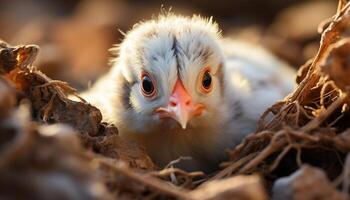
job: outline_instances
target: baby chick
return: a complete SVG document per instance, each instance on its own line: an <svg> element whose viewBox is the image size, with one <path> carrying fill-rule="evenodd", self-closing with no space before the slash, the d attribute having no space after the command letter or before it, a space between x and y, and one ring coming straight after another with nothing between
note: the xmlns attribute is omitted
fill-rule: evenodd
<svg viewBox="0 0 350 200"><path fill-rule="evenodd" d="M215 169L226 157L225 149L234 147L248 134L255 130L259 117L265 109L276 101L284 98L293 88L294 71L273 56L257 46L222 38L217 24L210 19L204 19L198 16L186 17L169 14L155 19L137 24L127 33L123 42L117 47L113 49L118 55L110 72L103 77L89 90L81 95L88 101L101 109L105 120L113 123L118 127L121 137L135 141L143 145L150 156L160 166L164 166L171 161L183 156L191 157L192 159L181 162L176 166L191 171L196 170L209 171Z"/></svg>

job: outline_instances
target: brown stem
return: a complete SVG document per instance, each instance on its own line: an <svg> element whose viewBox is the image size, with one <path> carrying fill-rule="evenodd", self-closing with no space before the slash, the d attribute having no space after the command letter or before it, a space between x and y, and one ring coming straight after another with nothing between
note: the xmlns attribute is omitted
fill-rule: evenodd
<svg viewBox="0 0 350 200"><path fill-rule="evenodd" d="M302 132L308 132L320 126L328 116L329 116L340 106L346 102L348 96L346 95L348 94L343 94L335 101L323 112L322 112L315 118L303 127L301 129Z"/></svg>
<svg viewBox="0 0 350 200"><path fill-rule="evenodd" d="M273 153L277 151L282 147L287 144L286 138L284 137L280 138L281 134L282 135L286 133L283 131L276 133L268 146L264 149L253 159L240 170L239 173L244 173L261 163L264 160Z"/></svg>
<svg viewBox="0 0 350 200"><path fill-rule="evenodd" d="M125 176L131 179L140 183L144 184L144 185L159 191L165 194L167 194L176 198L187 200L191 200L192 198L185 194L188 192L184 190L179 188L171 187L158 179L151 177L152 176L138 174L135 172L129 169L121 164L113 164L108 161L103 159L99 159L99 162L104 165Z"/></svg>
<svg viewBox="0 0 350 200"><path fill-rule="evenodd" d="M252 153L244 157L230 165L224 169L222 170L214 176L208 180L208 182L214 180L223 178L230 175L232 172L236 170L240 167L245 163L250 160L255 156L256 156L256 153Z"/></svg>

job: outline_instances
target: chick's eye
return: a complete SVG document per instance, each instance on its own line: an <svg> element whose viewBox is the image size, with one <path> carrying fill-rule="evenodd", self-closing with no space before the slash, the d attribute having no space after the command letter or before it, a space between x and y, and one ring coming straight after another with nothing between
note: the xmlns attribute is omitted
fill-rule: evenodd
<svg viewBox="0 0 350 200"><path fill-rule="evenodd" d="M206 71L203 76L202 84L205 89L209 89L211 86L212 79L210 74L209 71Z"/></svg>
<svg viewBox="0 0 350 200"><path fill-rule="evenodd" d="M207 69L203 71L201 79L201 90L203 93L207 93L211 91L212 87L212 77L210 73L210 71L211 70Z"/></svg>
<svg viewBox="0 0 350 200"><path fill-rule="evenodd" d="M155 88L154 83L152 79L149 74L143 74L141 78L141 90L143 95L147 97L151 97L155 95Z"/></svg>

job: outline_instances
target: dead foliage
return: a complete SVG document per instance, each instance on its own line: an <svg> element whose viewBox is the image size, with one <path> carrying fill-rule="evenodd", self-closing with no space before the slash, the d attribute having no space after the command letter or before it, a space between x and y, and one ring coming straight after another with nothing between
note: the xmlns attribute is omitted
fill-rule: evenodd
<svg viewBox="0 0 350 200"><path fill-rule="evenodd" d="M307 165L303 165L300 169L291 176L287 177L281 178L275 182L273 189L273 195L272 199L279 200L279 199L290 200L296 199L300 200L317 199L321 200L322 199L326 200L328 199L339 200L343 200L348 199L346 195L336 190L332 184L329 181L323 171L317 168Z"/></svg>
<svg viewBox="0 0 350 200"><path fill-rule="evenodd" d="M8 198L61 199L171 199L235 199L264 200L270 197L277 199L349 199L350 173L350 160L348 154L350 150L349 100L350 50L350 3L340 0L337 14L320 27L321 33L320 48L315 56L300 68L297 80L298 86L293 93L267 110L260 120L258 130L249 136L239 145L229 152L230 160L222 164L223 169L212 175L206 175L200 172L187 172L173 167L174 162L164 169L158 170L140 146L121 139L118 135L118 129L114 125L103 122L100 111L80 98L74 89L64 82L51 79L31 65L39 51L36 45L10 46L4 42L0 42L0 158L0 197ZM69 94L77 96L81 101L74 101L68 98Z"/></svg>
<svg viewBox="0 0 350 200"><path fill-rule="evenodd" d="M319 51L314 58L306 63L300 70L297 80L299 86L284 101L278 102L267 110L262 117L257 132L249 136L236 148L230 152L231 162L225 163L226 169L218 173L215 178L220 178L237 174L243 174L257 172L262 173L268 181L273 182L281 176L287 175L293 172L305 163L311 164L323 168L330 179L337 180L340 185L348 181L341 177L346 168L343 163L346 155L350 151L349 118L348 108L349 98L349 50L350 10L350 4L340 1L338 10L326 27L321 27L322 34ZM273 120L265 121L266 116L273 114Z"/></svg>
<svg viewBox="0 0 350 200"><path fill-rule="evenodd" d="M79 140L73 129L63 124L47 125L38 125L37 123L30 121L30 113L27 104L23 103L17 108L14 100L16 99L15 91L7 82L0 80L1 105L0 132L0 153L1 157L0 164L0 199L108 199L103 183L94 172L94 168L90 160L82 154L83 150Z"/></svg>

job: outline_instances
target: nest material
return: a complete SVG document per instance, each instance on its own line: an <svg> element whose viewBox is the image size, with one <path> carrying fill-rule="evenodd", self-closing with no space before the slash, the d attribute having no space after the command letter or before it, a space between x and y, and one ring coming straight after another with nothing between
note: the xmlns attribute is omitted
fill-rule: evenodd
<svg viewBox="0 0 350 200"><path fill-rule="evenodd" d="M113 125L101 122L102 118L100 111L83 100L75 101L69 99L67 95L76 95L76 91L64 82L50 79L31 65L38 53L38 46L32 45L11 47L4 42L0 42L0 155L0 197L18 199L31 197L35 199L168 199L236 199L263 200L270 196L274 199L349 199L350 173L350 156L346 156L350 150L349 98L350 86L350 4L345 1L340 1L337 13L320 30L322 34L319 51L315 57L300 68L297 79L298 87L285 100L278 102L267 110L260 120L258 130L249 136L238 146L229 152L230 161L222 164L223 169L210 176L197 172L188 173L170 166L159 171L141 147L119 138L117 128ZM270 115L274 116L269 121L265 120ZM62 124L69 124L72 129Z"/></svg>

